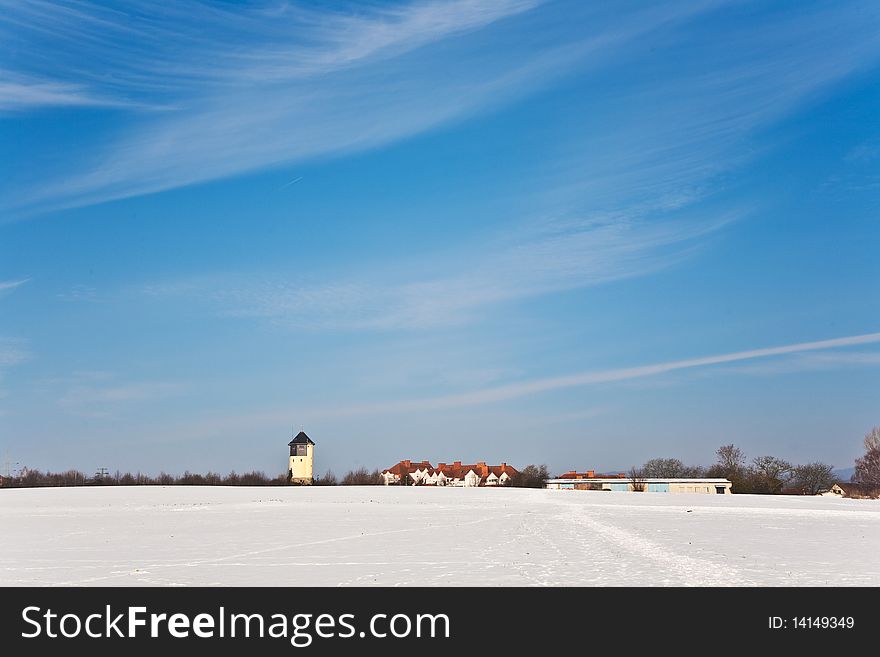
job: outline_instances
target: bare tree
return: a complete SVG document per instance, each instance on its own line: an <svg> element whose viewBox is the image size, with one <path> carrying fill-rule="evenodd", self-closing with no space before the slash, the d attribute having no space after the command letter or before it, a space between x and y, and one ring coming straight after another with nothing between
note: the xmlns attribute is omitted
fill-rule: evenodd
<svg viewBox="0 0 880 657"><path fill-rule="evenodd" d="M543 488L546 480L550 478L549 470L546 465L539 465L530 464L525 467L516 474L512 476L507 485L511 487L530 488Z"/></svg>
<svg viewBox="0 0 880 657"><path fill-rule="evenodd" d="M875 426L864 436L864 446L867 453L873 450L880 450L880 426Z"/></svg>
<svg viewBox="0 0 880 657"><path fill-rule="evenodd" d="M803 465L799 465L794 468L791 480L794 485L805 494L810 495L815 495L824 490L829 490L834 484L836 479L833 473L833 466L819 462L813 462Z"/></svg>
<svg viewBox="0 0 880 657"><path fill-rule="evenodd" d="M785 460L770 456L762 456L753 459L753 471L756 483L756 492L762 492L771 494L775 494L779 493L790 478L793 469L791 464Z"/></svg>
<svg viewBox="0 0 880 657"><path fill-rule="evenodd" d="M343 477L340 484L346 486L351 485L379 485L383 482L380 474L377 469L371 472L365 467L362 466L354 470L347 472Z"/></svg>
<svg viewBox="0 0 880 657"><path fill-rule="evenodd" d="M250 471L242 474L240 478L240 484L247 486L258 486L267 485L271 482L263 471Z"/></svg>
<svg viewBox="0 0 880 657"><path fill-rule="evenodd" d="M646 488L645 474L642 469L636 467L632 467L629 473L633 492L644 492Z"/></svg>
<svg viewBox="0 0 880 657"><path fill-rule="evenodd" d="M863 457L856 459L852 481L863 485L871 490L870 495L877 495L880 491L880 426L875 426L865 435L864 440L865 453Z"/></svg>
<svg viewBox="0 0 880 657"><path fill-rule="evenodd" d="M754 492L754 478L750 469L745 466L745 453L740 449L731 444L719 447L716 453L716 463L710 467L705 474L710 477L728 478L733 484L733 493L749 493Z"/></svg>
<svg viewBox="0 0 880 657"><path fill-rule="evenodd" d="M641 470L644 476L662 478L678 478L682 476L681 474L685 467L683 463L678 459L674 458L655 458L648 461L642 466Z"/></svg>
<svg viewBox="0 0 880 657"><path fill-rule="evenodd" d="M643 465L641 469L645 477L663 478L676 478L699 477L705 476L705 468L698 466L687 466L683 464L681 460L674 458L656 458L648 461Z"/></svg>
<svg viewBox="0 0 880 657"><path fill-rule="evenodd" d="M328 470L323 476L316 478L315 485L324 486L334 486L338 484L337 478L336 477L332 470Z"/></svg>
<svg viewBox="0 0 880 657"><path fill-rule="evenodd" d="M187 470L176 482L177 484L182 485L204 485L205 481L204 477L198 473L192 473Z"/></svg>
<svg viewBox="0 0 880 657"><path fill-rule="evenodd" d="M732 444L719 447L716 453L717 460L716 464L723 472L727 473L728 477L741 475L745 468L745 455L743 451Z"/></svg>
<svg viewBox="0 0 880 657"><path fill-rule="evenodd" d="M869 486L880 488L880 448L868 449L863 457L856 459L854 473L852 478L853 482L863 484Z"/></svg>

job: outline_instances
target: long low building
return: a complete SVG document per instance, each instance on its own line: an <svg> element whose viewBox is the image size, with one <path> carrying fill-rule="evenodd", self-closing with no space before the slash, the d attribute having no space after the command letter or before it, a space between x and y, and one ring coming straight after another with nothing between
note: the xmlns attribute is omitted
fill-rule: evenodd
<svg viewBox="0 0 880 657"><path fill-rule="evenodd" d="M732 484L730 480L717 478L648 478L635 480L625 477L590 477L577 478L565 477L545 480L545 488L565 490L590 490L620 492L632 492L638 490L646 492L691 493L708 494L732 494Z"/></svg>

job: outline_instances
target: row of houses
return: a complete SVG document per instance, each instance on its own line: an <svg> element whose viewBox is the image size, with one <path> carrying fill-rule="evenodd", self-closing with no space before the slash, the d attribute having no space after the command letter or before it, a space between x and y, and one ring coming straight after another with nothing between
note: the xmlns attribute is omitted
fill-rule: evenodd
<svg viewBox="0 0 880 657"><path fill-rule="evenodd" d="M505 463L495 466L487 465L485 461L472 464L462 464L461 460L450 463L439 463L436 467L427 461L403 460L381 472L384 485L423 485L469 487L488 486L503 486L509 483L510 479L518 473L517 469Z"/></svg>

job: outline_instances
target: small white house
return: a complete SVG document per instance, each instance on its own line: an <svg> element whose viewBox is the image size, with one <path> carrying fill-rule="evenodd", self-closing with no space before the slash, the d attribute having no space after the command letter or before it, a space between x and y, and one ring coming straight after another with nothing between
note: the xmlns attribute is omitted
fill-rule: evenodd
<svg viewBox="0 0 880 657"><path fill-rule="evenodd" d="M832 497L863 498L877 497L877 490L868 485L864 484L849 482L840 482L834 484L830 490L820 492L819 495Z"/></svg>

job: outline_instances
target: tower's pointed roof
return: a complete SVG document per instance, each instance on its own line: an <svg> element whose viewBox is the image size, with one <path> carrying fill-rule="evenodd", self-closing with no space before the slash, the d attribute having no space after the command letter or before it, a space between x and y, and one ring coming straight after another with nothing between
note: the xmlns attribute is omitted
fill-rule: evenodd
<svg viewBox="0 0 880 657"><path fill-rule="evenodd" d="M315 445L315 443L303 432L305 431L300 431L293 439L288 445L290 446L298 444L308 444Z"/></svg>

